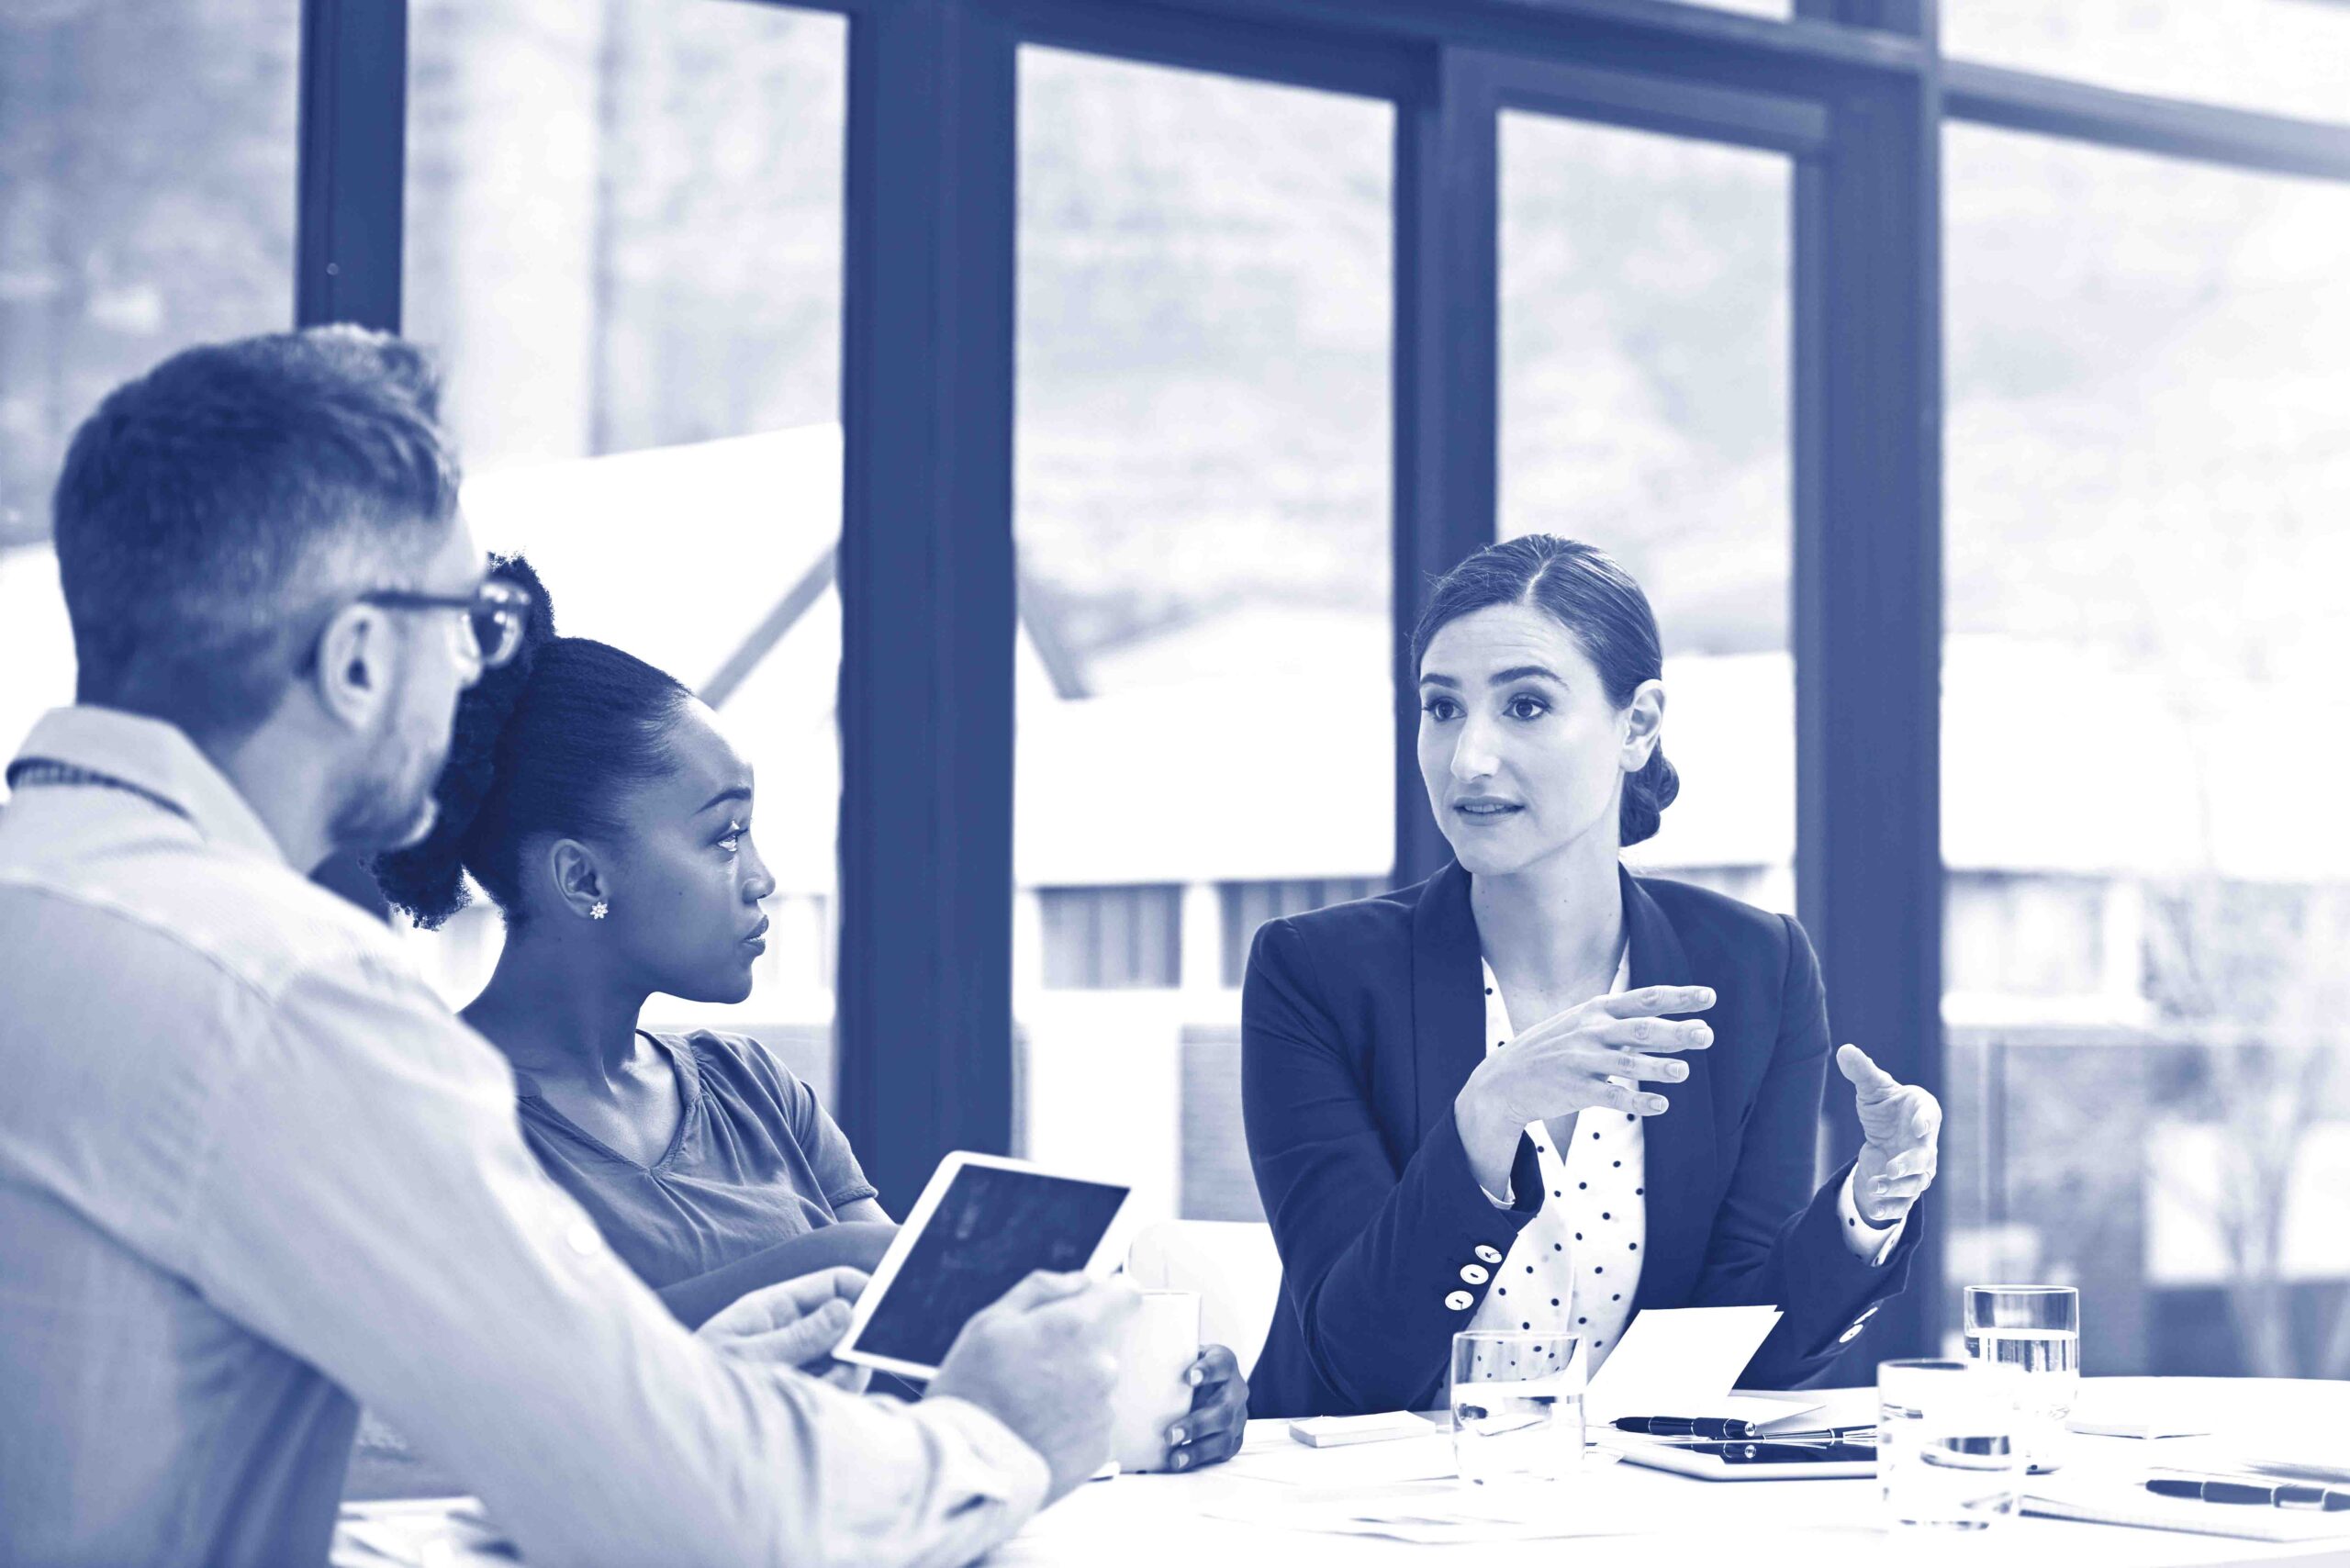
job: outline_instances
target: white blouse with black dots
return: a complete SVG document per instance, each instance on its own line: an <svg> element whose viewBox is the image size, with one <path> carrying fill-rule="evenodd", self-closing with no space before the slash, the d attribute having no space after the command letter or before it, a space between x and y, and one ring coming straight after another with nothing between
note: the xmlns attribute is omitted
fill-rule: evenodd
<svg viewBox="0 0 2350 1568"><path fill-rule="evenodd" d="M1621 1338L1630 1317L1642 1267L1646 1231L1644 1126L1637 1115L1596 1107L1575 1117L1572 1148L1561 1155L1545 1123L1530 1123L1525 1131L1536 1148L1545 1189L1539 1210L1519 1233L1471 1325L1475 1329L1538 1329L1582 1338L1588 1373L1595 1373ZM1859 1216L1849 1176L1840 1195L1847 1245L1876 1265L1888 1257L1906 1226L1906 1217L1888 1227L1875 1227ZM1487 1054L1506 1047L1513 1036L1507 1007L1490 963L1483 963ZM1609 995L1628 989L1629 962L1628 942L1610 986ZM1486 1194L1500 1206L1509 1206L1512 1193ZM1629 1079L1610 1078L1613 1083L1638 1088Z"/></svg>

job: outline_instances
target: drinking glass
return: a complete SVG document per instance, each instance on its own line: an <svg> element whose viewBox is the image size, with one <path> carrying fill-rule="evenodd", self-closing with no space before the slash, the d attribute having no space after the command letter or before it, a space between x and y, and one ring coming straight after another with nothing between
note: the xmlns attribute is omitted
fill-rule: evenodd
<svg viewBox="0 0 2350 1568"><path fill-rule="evenodd" d="M2062 1463L2067 1443L2066 1423L2078 1394L2080 1333L2078 1292L2065 1286L1975 1286L1964 1291L1964 1334L1966 1355L1978 1362L2012 1369L2021 1375L2027 1426L2022 1435L2031 1472L2042 1473Z"/></svg>
<svg viewBox="0 0 2350 1568"><path fill-rule="evenodd" d="M2019 1375L2007 1369L1959 1359L1883 1361L1877 1371L1881 1421L1876 1464L1886 1511L1896 1528L1963 1531L1979 1530L2016 1513L2026 1467L2017 1431L2023 1420Z"/></svg>
<svg viewBox="0 0 2350 1568"><path fill-rule="evenodd" d="M1460 1479L1474 1485L1501 1485L1564 1479L1582 1466L1584 1450L1583 1398L1586 1360L1580 1337L1539 1331L1469 1330L1454 1335L1449 1380L1454 1449Z"/></svg>

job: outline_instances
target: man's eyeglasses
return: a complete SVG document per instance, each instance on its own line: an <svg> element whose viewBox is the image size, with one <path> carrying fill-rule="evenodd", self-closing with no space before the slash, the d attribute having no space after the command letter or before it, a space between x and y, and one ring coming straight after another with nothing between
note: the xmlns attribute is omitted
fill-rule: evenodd
<svg viewBox="0 0 2350 1568"><path fill-rule="evenodd" d="M436 595L399 590L381 590L358 596L358 602L396 610L455 610L464 611L478 662L483 669L495 668L510 661L520 646L532 600L529 590L501 579L489 579L469 595Z"/></svg>

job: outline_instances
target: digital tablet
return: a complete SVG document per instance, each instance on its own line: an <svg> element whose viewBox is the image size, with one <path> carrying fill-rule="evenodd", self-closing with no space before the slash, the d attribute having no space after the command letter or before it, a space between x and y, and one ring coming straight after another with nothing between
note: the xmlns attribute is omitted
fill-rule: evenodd
<svg viewBox="0 0 2350 1568"><path fill-rule="evenodd" d="M917 1379L932 1377L966 1322L1036 1270L1109 1274L1121 1260L1122 1231L1118 1222L1130 1190L1126 1186L1049 1173L1024 1161L957 1151L941 1161L854 1308L847 1333L834 1358Z"/></svg>
<svg viewBox="0 0 2350 1568"><path fill-rule="evenodd" d="M1746 1440L1662 1440L1636 1438L1611 1444L1629 1462L1717 1481L1852 1478L1875 1476L1878 1468L1874 1443L1849 1440L1777 1441L1763 1438Z"/></svg>

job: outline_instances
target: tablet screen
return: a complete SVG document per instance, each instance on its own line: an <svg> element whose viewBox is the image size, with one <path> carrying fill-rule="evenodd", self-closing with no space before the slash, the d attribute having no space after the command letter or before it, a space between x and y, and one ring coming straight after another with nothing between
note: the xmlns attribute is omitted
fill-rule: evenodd
<svg viewBox="0 0 2350 1568"><path fill-rule="evenodd" d="M924 1367L939 1366L965 1323L1035 1270L1075 1271L1084 1269L1127 1195L1125 1187L972 1163L959 1168L854 1340L857 1350Z"/></svg>

